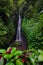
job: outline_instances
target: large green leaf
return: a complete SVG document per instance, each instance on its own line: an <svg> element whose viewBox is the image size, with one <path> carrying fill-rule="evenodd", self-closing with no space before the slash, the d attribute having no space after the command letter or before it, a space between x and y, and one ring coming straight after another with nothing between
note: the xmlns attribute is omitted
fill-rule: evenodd
<svg viewBox="0 0 43 65"><path fill-rule="evenodd" d="M22 53L22 51L16 51L14 54L14 56L21 55Z"/></svg>
<svg viewBox="0 0 43 65"><path fill-rule="evenodd" d="M30 61L32 65L36 65L35 59L34 58L30 58Z"/></svg>
<svg viewBox="0 0 43 65"><path fill-rule="evenodd" d="M23 65L23 64L20 60L16 60L16 65Z"/></svg>
<svg viewBox="0 0 43 65"><path fill-rule="evenodd" d="M15 53L16 52L16 48L14 47L13 46L11 53Z"/></svg>
<svg viewBox="0 0 43 65"><path fill-rule="evenodd" d="M6 65L15 65L15 64L11 62L7 62L9 63L6 63Z"/></svg>
<svg viewBox="0 0 43 65"><path fill-rule="evenodd" d="M5 53L4 58L10 60L8 59L12 58L13 54L6 54Z"/></svg>
<svg viewBox="0 0 43 65"><path fill-rule="evenodd" d="M43 54L40 54L38 57L38 61L41 62L43 62Z"/></svg>
<svg viewBox="0 0 43 65"><path fill-rule="evenodd" d="M0 53L6 53L6 50L2 49L0 49Z"/></svg>

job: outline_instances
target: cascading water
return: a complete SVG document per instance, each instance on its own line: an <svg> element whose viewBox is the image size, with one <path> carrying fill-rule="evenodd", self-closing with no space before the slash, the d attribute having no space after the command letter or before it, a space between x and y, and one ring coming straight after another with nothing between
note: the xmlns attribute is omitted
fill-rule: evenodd
<svg viewBox="0 0 43 65"><path fill-rule="evenodd" d="M21 17L19 13L18 25L17 30L16 41L21 41Z"/></svg>
<svg viewBox="0 0 43 65"><path fill-rule="evenodd" d="M18 17L19 16L17 29L16 39L13 43L12 46L16 46L17 49L22 50L27 49L27 46L26 41L23 34L21 30L21 15L19 13Z"/></svg>
<svg viewBox="0 0 43 65"><path fill-rule="evenodd" d="M19 14L18 24L17 29L16 41L16 43L19 42L19 46L16 48L22 49L20 50L26 49L26 42L24 38L22 33L21 32L21 15Z"/></svg>

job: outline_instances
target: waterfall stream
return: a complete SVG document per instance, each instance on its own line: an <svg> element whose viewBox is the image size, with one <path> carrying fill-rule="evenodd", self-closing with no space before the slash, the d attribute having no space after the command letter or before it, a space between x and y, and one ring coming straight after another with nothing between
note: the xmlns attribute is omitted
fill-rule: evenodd
<svg viewBox="0 0 43 65"><path fill-rule="evenodd" d="M17 49L22 50L27 49L27 43L25 38L23 37L25 37L21 30L21 15L19 13L18 18L19 16L18 20L18 24L17 28L16 39L11 46L19 45L17 47Z"/></svg>
<svg viewBox="0 0 43 65"><path fill-rule="evenodd" d="M19 13L19 16L18 23L17 30L16 41L21 41L21 17Z"/></svg>
<svg viewBox="0 0 43 65"><path fill-rule="evenodd" d="M17 29L16 40L16 42L19 42L21 46L18 46L18 48L22 50L25 49L26 49L27 46L26 41L21 31L21 15L19 14L18 24Z"/></svg>

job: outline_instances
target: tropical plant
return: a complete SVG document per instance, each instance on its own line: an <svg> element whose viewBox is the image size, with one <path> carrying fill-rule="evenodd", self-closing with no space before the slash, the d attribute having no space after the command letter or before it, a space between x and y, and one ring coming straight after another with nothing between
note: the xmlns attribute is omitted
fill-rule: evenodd
<svg viewBox="0 0 43 65"><path fill-rule="evenodd" d="M15 49L17 48L13 47L11 48L10 46L7 50L7 51L4 49L0 49L0 61L2 57L4 61L4 59L7 61L6 64L3 65L14 65L14 64L18 65L20 65L18 64L23 65L20 58L19 60L18 58L22 53L23 52ZM2 60L2 62L3 62L3 61Z"/></svg>
<svg viewBox="0 0 43 65"><path fill-rule="evenodd" d="M2 63L3 62L3 64L2 65L4 64L4 65L19 65L20 64L20 65L39 65L40 62L42 64L43 61L43 50L38 49L37 51L36 49L33 48L25 51L21 51L16 49L16 47L9 47L6 51L5 49L0 49L0 63ZM6 60L6 61L5 60ZM5 61L5 62L4 62Z"/></svg>

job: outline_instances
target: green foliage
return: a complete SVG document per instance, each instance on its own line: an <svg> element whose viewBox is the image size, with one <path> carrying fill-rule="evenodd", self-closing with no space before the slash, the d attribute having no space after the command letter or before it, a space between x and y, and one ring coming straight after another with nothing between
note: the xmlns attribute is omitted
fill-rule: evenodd
<svg viewBox="0 0 43 65"><path fill-rule="evenodd" d="M0 53L1 53L2 58L8 60L8 62L6 63L6 65L13 65L16 64L16 65L20 64L20 65L23 65L23 63L19 59L18 57L22 55L22 51L18 51L18 50L17 51L15 47L12 47L13 48L9 47L6 51L5 49L0 49ZM16 61L16 62L15 62ZM15 63L14 62L15 62Z"/></svg>
<svg viewBox="0 0 43 65"><path fill-rule="evenodd" d="M0 53L3 54L1 53L6 53L6 50L2 49L0 49Z"/></svg>
<svg viewBox="0 0 43 65"><path fill-rule="evenodd" d="M11 21L10 19L8 25L4 25L3 22L0 22L0 47L4 46L2 45L5 44L6 44L10 42L14 36L15 32L15 28L14 27L12 19Z"/></svg>
<svg viewBox="0 0 43 65"><path fill-rule="evenodd" d="M16 51L14 54L14 56L21 55L23 53L20 51Z"/></svg>
<svg viewBox="0 0 43 65"><path fill-rule="evenodd" d="M35 1L31 0L25 0L26 3L21 6L23 6L21 10L22 13L24 17L29 18L33 18L31 17L36 16L36 13L39 13L42 9L43 11L43 0L33 0ZM23 9L23 13L22 11Z"/></svg>
<svg viewBox="0 0 43 65"><path fill-rule="evenodd" d="M0 36L6 35L8 33L8 29L6 25L4 27L3 23L4 24L1 18L0 19Z"/></svg>
<svg viewBox="0 0 43 65"><path fill-rule="evenodd" d="M16 65L23 65L23 63L19 60L17 60L16 63Z"/></svg>
<svg viewBox="0 0 43 65"><path fill-rule="evenodd" d="M3 0L5 1L1 0L0 3L0 11L2 12L0 16L0 48L4 46L6 45L4 44L9 44L13 38L15 33L15 28L13 23L13 19L11 18L11 14L12 14L14 9L14 5L13 2L14 4L13 0L5 0L7 1ZM7 18L5 18L5 21L3 21L4 17L2 19L3 13L2 15L3 11L5 13ZM5 22L7 21L7 23ZM5 24L6 23L6 26Z"/></svg>
<svg viewBox="0 0 43 65"><path fill-rule="evenodd" d="M28 59L28 63L26 60L27 65L39 65L39 61L41 64L42 65L43 63L42 64L43 60L43 57L42 59L43 55L43 50L38 49L38 50L31 48L33 49L30 49L26 51L25 52L27 56L26 55L26 59Z"/></svg>
<svg viewBox="0 0 43 65"><path fill-rule="evenodd" d="M16 50L17 49L13 47L11 53L14 53Z"/></svg>
<svg viewBox="0 0 43 65"><path fill-rule="evenodd" d="M6 65L25 65L26 62L26 65L39 65L39 62L43 62L43 50L38 49L37 51L36 49L33 48L22 52L22 51L18 51L18 50L17 51L15 47L12 47L13 48L9 47L6 51L5 49L0 49L0 52L1 52L0 57L2 57L4 59L9 60L6 62ZM14 51L12 52L12 51ZM4 50L4 51L3 50ZM2 52L1 51L2 51ZM4 53L3 53L4 52ZM5 53L6 52L6 53ZM1 60L1 59L0 60Z"/></svg>
<svg viewBox="0 0 43 65"><path fill-rule="evenodd" d="M42 50L38 50L39 55L38 58L38 62L43 62L43 51Z"/></svg>
<svg viewBox="0 0 43 65"><path fill-rule="evenodd" d="M14 3L13 0L5 0L7 1L3 0L5 1L1 0L0 3L0 10L3 10L6 14L6 15L10 16L10 15L13 11L14 7Z"/></svg>
<svg viewBox="0 0 43 65"><path fill-rule="evenodd" d="M5 54L4 57L5 59L9 59L12 58L12 54Z"/></svg>
<svg viewBox="0 0 43 65"><path fill-rule="evenodd" d="M22 4L25 0L18 0L18 6L21 6Z"/></svg>
<svg viewBox="0 0 43 65"><path fill-rule="evenodd" d="M39 63L40 62L43 62L43 54L40 54L38 58Z"/></svg>
<svg viewBox="0 0 43 65"><path fill-rule="evenodd" d="M31 20L27 19L24 18L22 22L22 30L24 33L28 43L29 48L37 48L35 49L39 48L43 49L43 43L42 45L43 39L43 29L42 31L43 25L43 19L42 18L43 17L42 13L38 19L36 18L37 19L33 18L29 19Z"/></svg>
<svg viewBox="0 0 43 65"><path fill-rule="evenodd" d="M10 59L13 57L14 59L15 60L19 58L17 57L22 54L22 51L14 50L17 49L13 47L11 53L12 54L4 54L3 56L4 58L9 60ZM8 50L7 50L7 51L11 52ZM17 58L15 58L16 56ZM15 52L12 52L13 51Z"/></svg>
<svg viewBox="0 0 43 65"><path fill-rule="evenodd" d="M15 65L13 63L9 62L7 63L5 64L7 65Z"/></svg>

